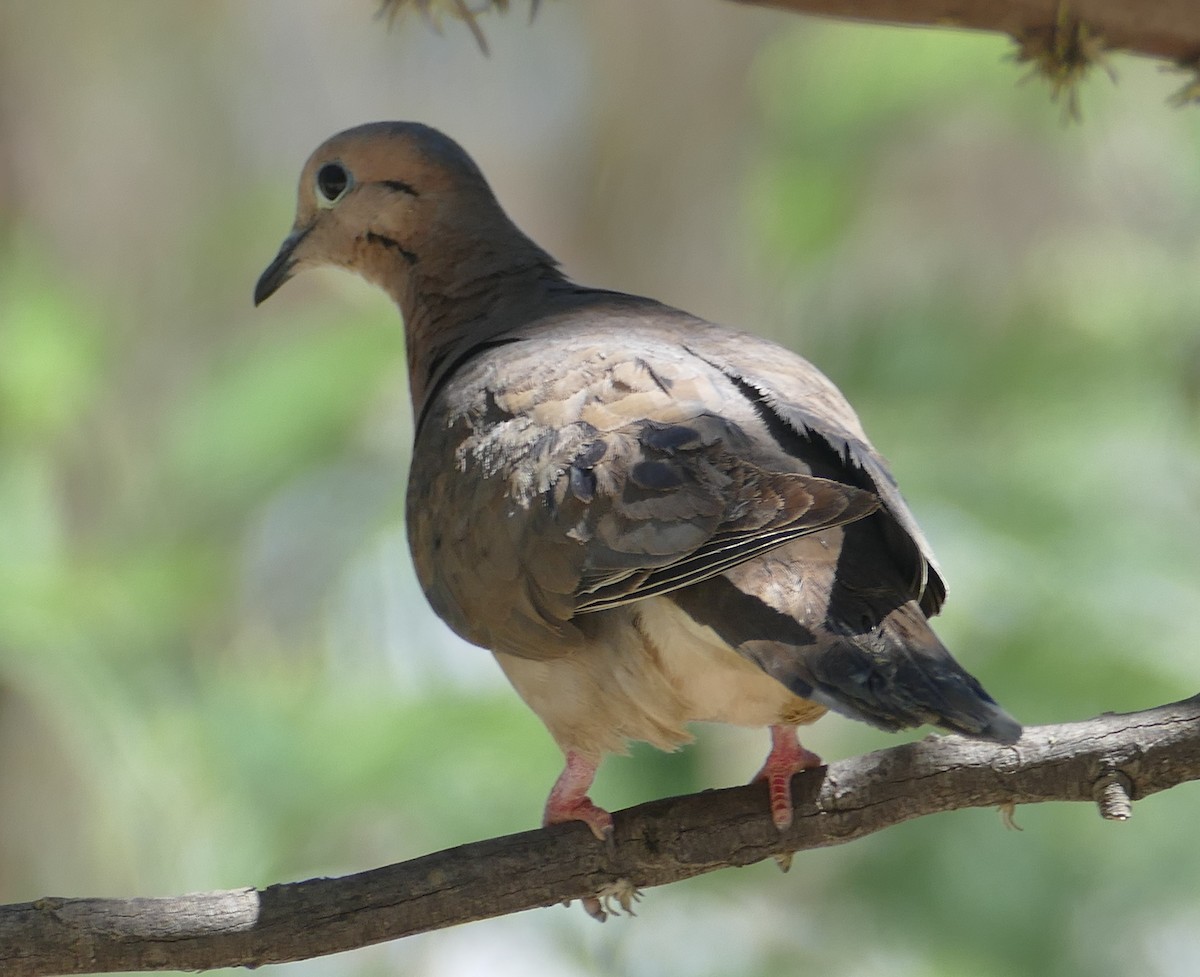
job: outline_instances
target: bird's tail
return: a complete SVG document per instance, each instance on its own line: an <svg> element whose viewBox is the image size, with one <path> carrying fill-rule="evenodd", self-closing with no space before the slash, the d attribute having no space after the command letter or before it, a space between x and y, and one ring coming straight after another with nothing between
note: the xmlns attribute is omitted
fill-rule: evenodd
<svg viewBox="0 0 1200 977"><path fill-rule="evenodd" d="M854 574L857 565L848 560L840 577L830 573L830 558L822 541L799 540L782 559L754 561L669 595L695 620L713 629L728 645L797 695L850 717L890 731L930 724L969 736L1004 743L1017 741L1022 728L945 649L916 601L897 594L900 585L872 587Z"/></svg>
<svg viewBox="0 0 1200 977"><path fill-rule="evenodd" d="M876 626L860 632L827 623L814 647L806 651L802 678L799 674L792 681L812 688L793 690L838 712L888 730L931 724L968 736L1004 743L1016 742L1023 729L949 653L929 625L917 604L910 601L894 609Z"/></svg>

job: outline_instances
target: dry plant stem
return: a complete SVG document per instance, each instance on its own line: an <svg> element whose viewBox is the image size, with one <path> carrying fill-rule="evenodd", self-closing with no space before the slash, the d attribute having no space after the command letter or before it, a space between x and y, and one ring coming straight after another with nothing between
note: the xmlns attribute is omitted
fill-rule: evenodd
<svg viewBox="0 0 1200 977"><path fill-rule="evenodd" d="M920 816L962 808L1058 801L1095 802L1106 817L1128 817L1128 803L1200 777L1200 701L1200 697L1125 716L1108 714L1086 722L1028 728L1019 743L1004 748L953 737L934 737L807 771L794 779L795 819L782 834L771 822L763 783L652 802L615 814L615 849L599 844L584 824L567 824L479 842L347 877L160 899L48 899L0 907L0 972L8 977L259 965L314 957L462 923L589 896L661 885L729 866L747 865L778 854L840 844Z"/></svg>
<svg viewBox="0 0 1200 977"><path fill-rule="evenodd" d="M947 26L1001 32L1022 40L1054 29L1059 5L1057 0L732 0L732 2L849 19L924 26ZM1200 17L1194 0L1075 0L1068 3L1070 17L1087 25L1092 34L1102 37L1106 47L1184 63L1200 57Z"/></svg>

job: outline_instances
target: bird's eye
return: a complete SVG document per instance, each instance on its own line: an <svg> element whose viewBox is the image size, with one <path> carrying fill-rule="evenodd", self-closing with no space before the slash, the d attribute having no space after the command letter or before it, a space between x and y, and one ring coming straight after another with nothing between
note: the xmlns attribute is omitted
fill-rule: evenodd
<svg viewBox="0 0 1200 977"><path fill-rule="evenodd" d="M327 207L335 204L345 193L351 184L351 177L348 171L339 163L327 163L318 170L316 177L316 188L320 204Z"/></svg>

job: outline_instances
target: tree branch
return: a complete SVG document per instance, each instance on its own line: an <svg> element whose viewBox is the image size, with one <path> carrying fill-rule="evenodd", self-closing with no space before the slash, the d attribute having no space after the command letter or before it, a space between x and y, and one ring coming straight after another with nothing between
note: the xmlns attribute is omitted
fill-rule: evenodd
<svg viewBox="0 0 1200 977"><path fill-rule="evenodd" d="M1090 36L1099 38L1107 49L1122 50L1193 66L1200 62L1200 15L1193 0L1075 0L731 0L736 3L774 8L798 13L877 23L964 28L1004 33L1016 38L1023 48L1049 46L1064 24L1083 25ZM443 14L465 20L486 52L486 44L476 20L481 8L477 5L469 7L461 0L380 0L380 14L390 21L407 9L417 9L434 24ZM511 0L488 0L487 6L504 12ZM535 16L541 0L529 0L530 17Z"/></svg>
<svg viewBox="0 0 1200 977"><path fill-rule="evenodd" d="M351 876L160 899L49 899L0 907L0 972L10 977L172 969L191 970L285 962L342 951L452 925L601 894L619 899L632 885L642 889L795 851L841 844L913 818L961 808L1057 801L1095 802L1107 818L1128 818L1130 802L1200 777L1200 695L1182 702L1128 715L1108 714L1086 722L1028 728L1018 744L1004 748L954 737L934 737L807 771L795 779L796 822L782 835L772 826L762 784L655 801L616 814L615 845L606 850L582 824L570 824L482 841Z"/></svg>
<svg viewBox="0 0 1200 977"><path fill-rule="evenodd" d="M1050 38L1063 17L1086 26L1090 34L1102 38L1105 47L1171 60L1180 64L1194 64L1200 56L1200 18L1194 0L1143 0L1134 4L1125 0L733 0L733 2L838 18L924 26L948 26L1006 33L1023 43L1039 36Z"/></svg>

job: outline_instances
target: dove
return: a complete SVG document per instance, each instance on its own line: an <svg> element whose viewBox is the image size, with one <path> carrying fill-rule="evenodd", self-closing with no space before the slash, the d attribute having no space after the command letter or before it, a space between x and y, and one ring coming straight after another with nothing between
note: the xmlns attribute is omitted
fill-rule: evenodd
<svg viewBox="0 0 1200 977"><path fill-rule="evenodd" d="M755 780L766 781L769 815L781 831L794 820L791 777L822 762L799 744L798 728L832 711L889 731L926 725L1006 745L1019 739L1021 727L949 653L928 624L947 593L940 570L889 469L837 387L806 359L769 340L709 322L651 299L577 284L505 214L479 168L458 144L436 129L412 122L378 122L349 129L322 143L302 168L294 225L254 289L256 306L304 269L325 265L354 272L389 294L403 317L415 434L406 505L407 536L420 585L433 610L457 635L491 652L516 691L540 718L564 754L565 765L545 804L543 824L583 821L600 840L612 839L613 817L589 796L598 765L637 740L671 751L692 740L692 723L714 722L770 729L771 749Z"/></svg>

